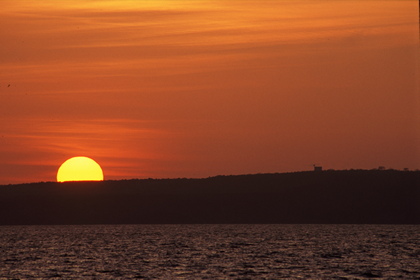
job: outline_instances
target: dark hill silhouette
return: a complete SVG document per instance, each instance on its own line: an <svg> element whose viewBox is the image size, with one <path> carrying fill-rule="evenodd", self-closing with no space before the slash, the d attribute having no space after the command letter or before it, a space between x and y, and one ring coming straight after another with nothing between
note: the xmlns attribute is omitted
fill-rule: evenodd
<svg viewBox="0 0 420 280"><path fill-rule="evenodd" d="M5 225L30 224L119 224L142 223L351 223L420 224L420 171L374 170L351 170L345 171L304 172L210 177L205 179L151 179L93 182L79 182L57 183L53 182L0 186L0 224Z"/></svg>

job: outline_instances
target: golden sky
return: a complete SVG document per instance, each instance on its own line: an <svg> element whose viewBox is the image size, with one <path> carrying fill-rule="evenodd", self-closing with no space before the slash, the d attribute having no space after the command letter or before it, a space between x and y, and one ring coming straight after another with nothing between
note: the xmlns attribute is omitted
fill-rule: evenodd
<svg viewBox="0 0 420 280"><path fill-rule="evenodd" d="M314 163L333 169L370 168L382 167L420 169L419 36L418 0L383 1L281 0L232 0L102 1L68 0L64 1L2 0L0 19L0 184L45 181L54 181L59 165L72 156L87 156L93 158L103 167L105 179L189 177L204 177L216 175L309 170Z"/></svg>

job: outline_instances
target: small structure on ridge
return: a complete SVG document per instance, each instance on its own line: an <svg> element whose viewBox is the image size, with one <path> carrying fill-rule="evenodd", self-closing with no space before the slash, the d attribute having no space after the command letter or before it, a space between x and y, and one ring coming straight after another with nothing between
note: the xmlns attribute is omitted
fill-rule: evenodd
<svg viewBox="0 0 420 280"><path fill-rule="evenodd" d="M319 172L322 171L322 166L318 166L314 164L314 166L313 164L314 170L315 172Z"/></svg>

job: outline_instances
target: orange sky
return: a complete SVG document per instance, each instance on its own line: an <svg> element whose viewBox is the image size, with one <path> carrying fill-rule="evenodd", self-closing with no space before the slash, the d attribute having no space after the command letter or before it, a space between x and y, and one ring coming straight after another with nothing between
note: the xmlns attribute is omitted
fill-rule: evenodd
<svg viewBox="0 0 420 280"><path fill-rule="evenodd" d="M189 177L204 177L216 175L309 170L315 162L328 169L375 168L381 165L390 168L420 168L420 134L418 1L411 0L383 1L280 0L150 1L66 1L4 0L0 12L0 184L46 181L54 181L59 165L70 157L83 155L93 158L103 167L105 179Z"/></svg>

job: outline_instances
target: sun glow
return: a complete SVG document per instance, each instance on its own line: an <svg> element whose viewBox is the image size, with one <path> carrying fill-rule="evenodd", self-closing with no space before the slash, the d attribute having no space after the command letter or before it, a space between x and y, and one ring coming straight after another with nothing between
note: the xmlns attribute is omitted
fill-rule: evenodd
<svg viewBox="0 0 420 280"><path fill-rule="evenodd" d="M101 181L104 179L103 172L99 164L87 157L78 156L80 157L74 157L67 160L62 164L58 170L57 175L57 182L76 181Z"/></svg>

